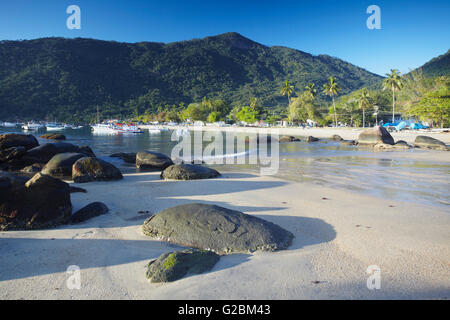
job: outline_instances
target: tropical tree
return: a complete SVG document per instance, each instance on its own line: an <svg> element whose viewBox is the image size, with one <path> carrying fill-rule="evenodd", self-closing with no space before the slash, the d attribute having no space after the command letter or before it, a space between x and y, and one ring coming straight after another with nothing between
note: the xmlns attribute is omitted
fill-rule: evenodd
<svg viewBox="0 0 450 320"><path fill-rule="evenodd" d="M360 93L357 99L359 106L360 110L361 108L363 112L363 128L365 128L365 109L369 106L370 102L369 97L370 99L370 96L368 90L365 88L363 88Z"/></svg>
<svg viewBox="0 0 450 320"><path fill-rule="evenodd" d="M334 96L337 95L341 88L340 87L337 83L335 78L331 76L328 80L329 80L328 83L324 84L323 87L323 93L330 96L332 99L334 111L335 126L337 127L337 120L335 103Z"/></svg>
<svg viewBox="0 0 450 320"><path fill-rule="evenodd" d="M392 123L394 123L395 117L395 91L399 91L401 90L403 86L403 82L401 77L401 73L397 70L395 69L391 69L391 73L385 75L388 77L383 81L383 90L392 90L392 103L393 107L392 112L393 112L392 117Z"/></svg>
<svg viewBox="0 0 450 320"><path fill-rule="evenodd" d="M288 99L288 106L290 103L290 97L292 94L294 90L294 86L292 85L286 80L280 92L282 96L283 96L287 95Z"/></svg>
<svg viewBox="0 0 450 320"><path fill-rule="evenodd" d="M309 96L312 99L314 99L317 93L317 91L316 87L314 83L308 83L305 87L305 91Z"/></svg>

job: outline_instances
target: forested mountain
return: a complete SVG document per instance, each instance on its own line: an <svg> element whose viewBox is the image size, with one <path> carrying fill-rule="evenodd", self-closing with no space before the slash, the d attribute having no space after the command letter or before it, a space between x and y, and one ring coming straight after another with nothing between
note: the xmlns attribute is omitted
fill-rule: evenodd
<svg viewBox="0 0 450 320"><path fill-rule="evenodd" d="M124 117L132 114L155 111L160 105L201 101L202 97L220 98L233 105L248 104L251 96L257 97L261 104L268 107L287 104L287 98L280 96L280 87L285 80L289 80L300 91L309 82L314 82L320 89L329 76L334 76L345 94L364 86L373 87L380 84L381 77L339 59L325 55L316 56L300 51L284 47L268 47L250 40L237 33L227 33L216 36L165 44L152 42L126 43L88 39L43 38L34 40L14 41L0 41L0 119L52 119L77 121L85 121L95 116L97 106L104 116Z"/></svg>
<svg viewBox="0 0 450 320"><path fill-rule="evenodd" d="M432 59L428 62L426 63L422 66L416 69L417 70L421 70L422 71L424 76L430 77L443 76L449 76L450 74L450 51L449 49L446 53Z"/></svg>

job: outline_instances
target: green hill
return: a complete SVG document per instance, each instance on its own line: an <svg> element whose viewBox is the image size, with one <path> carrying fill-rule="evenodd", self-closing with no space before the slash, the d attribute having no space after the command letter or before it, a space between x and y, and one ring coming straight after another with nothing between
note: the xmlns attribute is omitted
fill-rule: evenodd
<svg viewBox="0 0 450 320"><path fill-rule="evenodd" d="M148 42L136 43L123 43L90 39L43 38L34 40L14 41L0 41L0 119L4 120L16 118L31 119L87 120L95 115L98 105L104 116L122 116L156 110L159 105L198 101L205 97L219 97L232 104L248 103L251 96L258 97L264 106L286 105L286 99L278 94L283 81L290 80L300 91L310 81L321 87L329 76L336 76L344 94L365 86L370 87L379 85L381 77L339 59L325 55L316 56L300 51L283 47L268 47L250 40L236 33L227 33L217 36L165 44Z"/></svg>
<svg viewBox="0 0 450 320"><path fill-rule="evenodd" d="M443 76L449 76L450 74L450 51L449 49L446 53L432 59L417 69L421 69L423 73L423 75L430 77Z"/></svg>

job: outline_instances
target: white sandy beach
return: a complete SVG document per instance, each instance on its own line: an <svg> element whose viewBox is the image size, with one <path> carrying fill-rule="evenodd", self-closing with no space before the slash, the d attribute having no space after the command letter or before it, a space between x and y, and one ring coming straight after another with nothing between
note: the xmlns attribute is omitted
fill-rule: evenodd
<svg viewBox="0 0 450 320"><path fill-rule="evenodd" d="M382 199L333 188L327 188L307 183L286 182L272 177L240 173L225 173L218 179L190 181L161 181L158 173L126 174L123 180L116 182L98 182L77 185L87 189L88 193L72 193L74 211L93 201L103 201L110 209L110 213L77 225L61 226L53 230L0 232L0 299L323 299L450 299L450 217L449 210ZM193 202L210 203L245 212L271 221L292 232L295 236L292 246L287 250L271 253L242 254L223 256L210 272L187 277L173 283L150 284L145 277L145 265L163 253L176 250L180 247L154 240L141 234L139 227L149 215L137 213L143 209L155 213L171 206ZM375 264L381 269L381 290L369 290L366 285L367 267ZM81 290L69 290L66 285L69 274L65 272L69 265L78 265L81 269Z"/></svg>
<svg viewBox="0 0 450 320"><path fill-rule="evenodd" d="M173 129L179 129L187 128L191 130L218 131L250 133L256 133L261 132L268 133L272 132L280 135L305 136L312 136L325 139L331 137L336 134L341 136L344 140L356 140L361 132L366 129L360 128L343 127L339 128L325 127L308 128L296 127L277 127L271 128L249 127L229 127L207 126L190 126L186 127L182 126L165 126L166 128ZM447 144L450 144L450 132L443 132L444 130L449 131L449 128L435 131L421 130L403 130L399 132L390 132L395 141L403 140L410 144L414 142L415 138L419 135L429 136L442 141ZM142 125L141 128L146 129L153 127L148 125Z"/></svg>

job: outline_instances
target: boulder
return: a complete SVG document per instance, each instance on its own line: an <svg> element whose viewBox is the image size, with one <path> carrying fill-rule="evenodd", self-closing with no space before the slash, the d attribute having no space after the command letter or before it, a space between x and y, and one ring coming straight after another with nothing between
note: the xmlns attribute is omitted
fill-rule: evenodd
<svg viewBox="0 0 450 320"><path fill-rule="evenodd" d="M136 153L113 153L115 154L111 154L110 157L120 158L121 159L125 162L127 163L134 164L136 163Z"/></svg>
<svg viewBox="0 0 450 320"><path fill-rule="evenodd" d="M80 153L82 153L89 157L96 157L96 156L93 151L89 146L80 146L79 149L80 149Z"/></svg>
<svg viewBox="0 0 450 320"><path fill-rule="evenodd" d="M332 135L330 139L331 140L336 141L340 141L344 140L341 136L334 134L336 135Z"/></svg>
<svg viewBox="0 0 450 320"><path fill-rule="evenodd" d="M100 202L93 202L82 208L76 212L71 216L70 222L73 223L79 223L85 221L94 217L108 213L109 209L108 208L104 203Z"/></svg>
<svg viewBox="0 0 450 320"><path fill-rule="evenodd" d="M9 176L2 176L0 185L2 190L0 194L0 230L18 230L37 229L51 227L67 222L70 218L72 209L70 198L70 189L68 184L60 180L38 172L34 177L25 182L25 178L20 178Z"/></svg>
<svg viewBox="0 0 450 320"><path fill-rule="evenodd" d="M148 263L147 267L146 276L152 283L175 281L182 278L188 274L198 274L206 272L212 269L219 260L220 256L213 252L204 250L187 249L181 251L165 253L156 259Z"/></svg>
<svg viewBox="0 0 450 320"><path fill-rule="evenodd" d="M21 172L26 173L32 173L34 174L40 172L45 165L46 164L40 163L36 163L29 166L27 166L20 170Z"/></svg>
<svg viewBox="0 0 450 320"><path fill-rule="evenodd" d="M293 136L282 136L281 138L280 136L279 142L291 142L300 141L300 139Z"/></svg>
<svg viewBox="0 0 450 320"><path fill-rule="evenodd" d="M382 143L378 143L374 145L373 144L373 148L376 150L390 150L394 149L394 145Z"/></svg>
<svg viewBox="0 0 450 320"><path fill-rule="evenodd" d="M118 180L123 178L121 171L116 167L112 164L100 159L92 157L85 157L78 160L73 164L72 171L72 179L77 183L83 183L93 181L103 181Z"/></svg>
<svg viewBox="0 0 450 320"><path fill-rule="evenodd" d="M163 170L169 166L173 164L173 161L167 156L161 153L148 151L138 152L136 155L136 167L142 169L148 169Z"/></svg>
<svg viewBox="0 0 450 320"><path fill-rule="evenodd" d="M87 193L87 190L79 187L71 186L70 187L70 193Z"/></svg>
<svg viewBox="0 0 450 320"><path fill-rule="evenodd" d="M319 138L313 137L314 136L309 136L305 138L305 142L315 142L319 141Z"/></svg>
<svg viewBox="0 0 450 320"><path fill-rule="evenodd" d="M47 133L42 135L38 138L53 140L64 140L66 139L65 135L58 133Z"/></svg>
<svg viewBox="0 0 450 320"><path fill-rule="evenodd" d="M402 140L400 140L396 142L394 146L395 149L410 149L411 147L408 143Z"/></svg>
<svg viewBox="0 0 450 320"><path fill-rule="evenodd" d="M26 151L33 148L39 146L39 144L36 138L32 135L16 134L11 134L4 134L0 135L0 150L6 149L14 147L25 147Z"/></svg>
<svg viewBox="0 0 450 320"><path fill-rule="evenodd" d="M0 150L0 162L6 162L17 159L23 156L26 152L27 151L25 147L21 146L16 146L18 147L13 147L5 149Z"/></svg>
<svg viewBox="0 0 450 320"><path fill-rule="evenodd" d="M293 234L277 225L257 217L214 205L196 203L176 206L165 210L147 219L142 226L143 233L149 236L180 245L213 251L220 254L237 253L250 253L258 250L267 251L273 251L287 248L292 242Z"/></svg>
<svg viewBox="0 0 450 320"><path fill-rule="evenodd" d="M342 140L341 143L341 145L346 146L353 146L357 145L357 142L354 140Z"/></svg>
<svg viewBox="0 0 450 320"><path fill-rule="evenodd" d="M417 136L414 142L414 147L425 148L443 150L447 150L447 147L445 143L437 139L431 137L425 136Z"/></svg>
<svg viewBox="0 0 450 320"><path fill-rule="evenodd" d="M358 138L358 144L361 145L375 145L379 143L381 143L393 145L394 143L394 139L386 129L386 128L378 126L375 126L375 127L365 130L361 133L360 134Z"/></svg>
<svg viewBox="0 0 450 320"><path fill-rule="evenodd" d="M33 163L46 163L52 159L56 155L62 153L82 153L89 157L90 155L85 153L80 147L69 143L63 142L57 142L55 143L47 143L27 151L27 152L22 158L22 159L30 161Z"/></svg>
<svg viewBox="0 0 450 320"><path fill-rule="evenodd" d="M74 163L79 159L85 157L85 155L81 153L61 153L54 156L44 167L41 172L48 175L58 178L72 178L72 168Z"/></svg>
<svg viewBox="0 0 450 320"><path fill-rule="evenodd" d="M192 164L175 164L177 165L172 165L163 170L160 176L162 179L185 180L205 179L218 177L220 174L219 172L213 169L209 168L205 166Z"/></svg>

